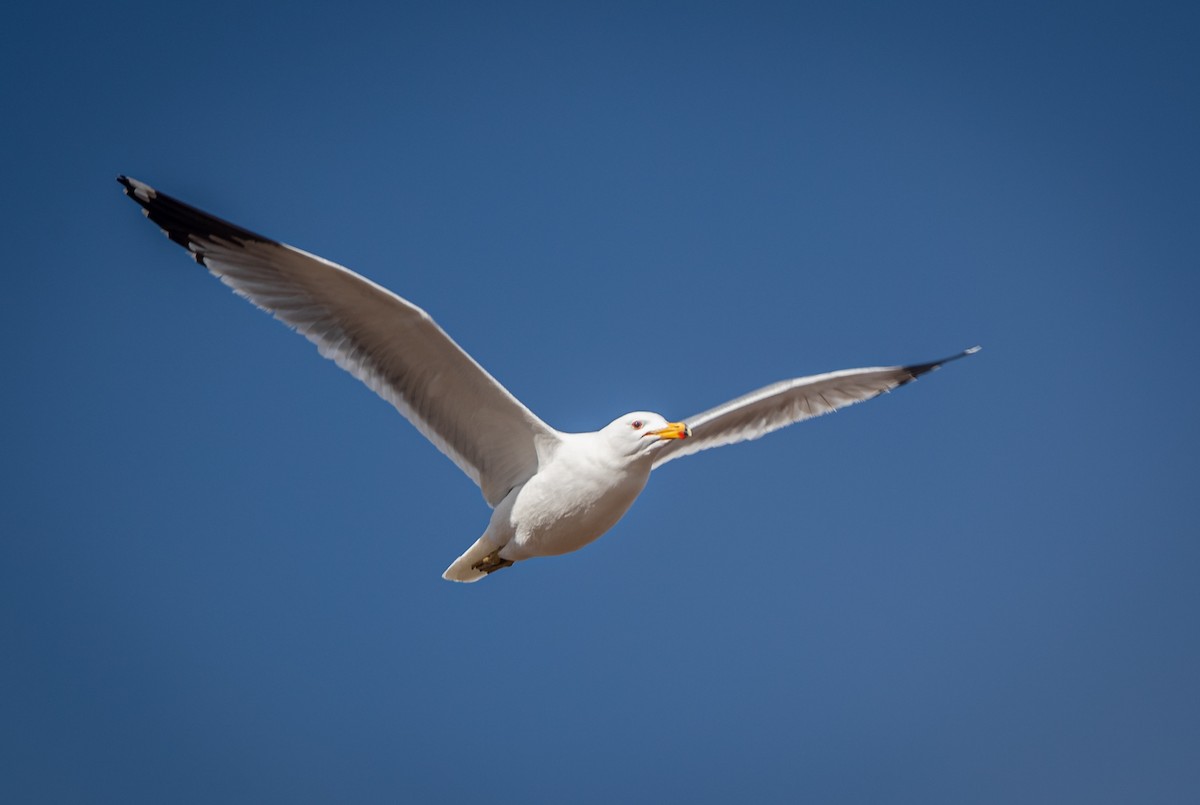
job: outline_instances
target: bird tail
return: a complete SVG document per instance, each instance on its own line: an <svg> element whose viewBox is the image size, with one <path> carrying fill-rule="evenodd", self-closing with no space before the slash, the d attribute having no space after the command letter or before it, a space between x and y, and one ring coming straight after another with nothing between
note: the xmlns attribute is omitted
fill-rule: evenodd
<svg viewBox="0 0 1200 805"><path fill-rule="evenodd" d="M485 577L487 572L476 569L472 566L480 563L499 548L485 536L479 538L472 546L452 563L442 575L445 580L468 583L475 582Z"/></svg>

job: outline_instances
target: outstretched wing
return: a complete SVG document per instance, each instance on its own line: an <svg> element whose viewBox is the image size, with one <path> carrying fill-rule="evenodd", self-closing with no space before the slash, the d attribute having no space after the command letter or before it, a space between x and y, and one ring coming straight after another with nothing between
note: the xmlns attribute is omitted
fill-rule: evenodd
<svg viewBox="0 0 1200 805"><path fill-rule="evenodd" d="M125 191L166 234L227 285L312 341L323 356L331 359L383 397L479 485L487 502L494 507L513 487L531 477L561 437L506 390L448 336L424 310L346 268L229 223L154 190L142 182L120 176Z"/></svg>
<svg viewBox="0 0 1200 805"><path fill-rule="evenodd" d="M979 352L977 345L947 359L917 365L853 369L782 381L762 388L685 420L693 432L689 439L664 441L654 460L654 468L676 458L714 447L759 438L780 428L866 400L912 381L949 361Z"/></svg>

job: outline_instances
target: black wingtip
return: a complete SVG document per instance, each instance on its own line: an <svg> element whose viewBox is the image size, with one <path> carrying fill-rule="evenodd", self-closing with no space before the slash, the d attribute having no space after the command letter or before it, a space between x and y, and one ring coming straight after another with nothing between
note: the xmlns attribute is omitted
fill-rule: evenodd
<svg viewBox="0 0 1200 805"><path fill-rule="evenodd" d="M975 354L981 350L982 346L976 345L961 352L943 359L927 363L905 366L904 370L911 376L900 384L902 385L911 381L921 376L937 369L947 363Z"/></svg>
<svg viewBox="0 0 1200 805"><path fill-rule="evenodd" d="M216 239L228 242L241 242L254 241L272 243L276 241L219 218L158 191L146 184L122 174L116 179L124 188L125 194L141 207L148 218L152 221L173 241L189 251L197 261L203 263L204 244Z"/></svg>
<svg viewBox="0 0 1200 805"><path fill-rule="evenodd" d="M144 183L120 173L116 178L117 182L122 185L126 194L132 196L140 189L144 195L155 195L155 190Z"/></svg>

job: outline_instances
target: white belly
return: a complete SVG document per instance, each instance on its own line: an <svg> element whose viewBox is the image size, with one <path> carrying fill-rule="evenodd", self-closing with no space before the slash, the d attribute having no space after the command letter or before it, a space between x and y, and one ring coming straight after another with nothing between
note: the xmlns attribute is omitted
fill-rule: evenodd
<svg viewBox="0 0 1200 805"><path fill-rule="evenodd" d="M509 517L514 536L501 552L502 557L514 560L561 554L576 550L598 538L619 521L643 489L649 476L649 466L615 469L565 455L536 475L517 492Z"/></svg>

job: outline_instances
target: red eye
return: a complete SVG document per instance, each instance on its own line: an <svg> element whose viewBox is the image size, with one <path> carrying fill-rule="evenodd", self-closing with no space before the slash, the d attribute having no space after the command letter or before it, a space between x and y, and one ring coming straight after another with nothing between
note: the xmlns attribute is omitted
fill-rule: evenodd
<svg viewBox="0 0 1200 805"><path fill-rule="evenodd" d="M636 420L631 423L632 428L639 430L643 427L645 423L640 420Z"/></svg>

